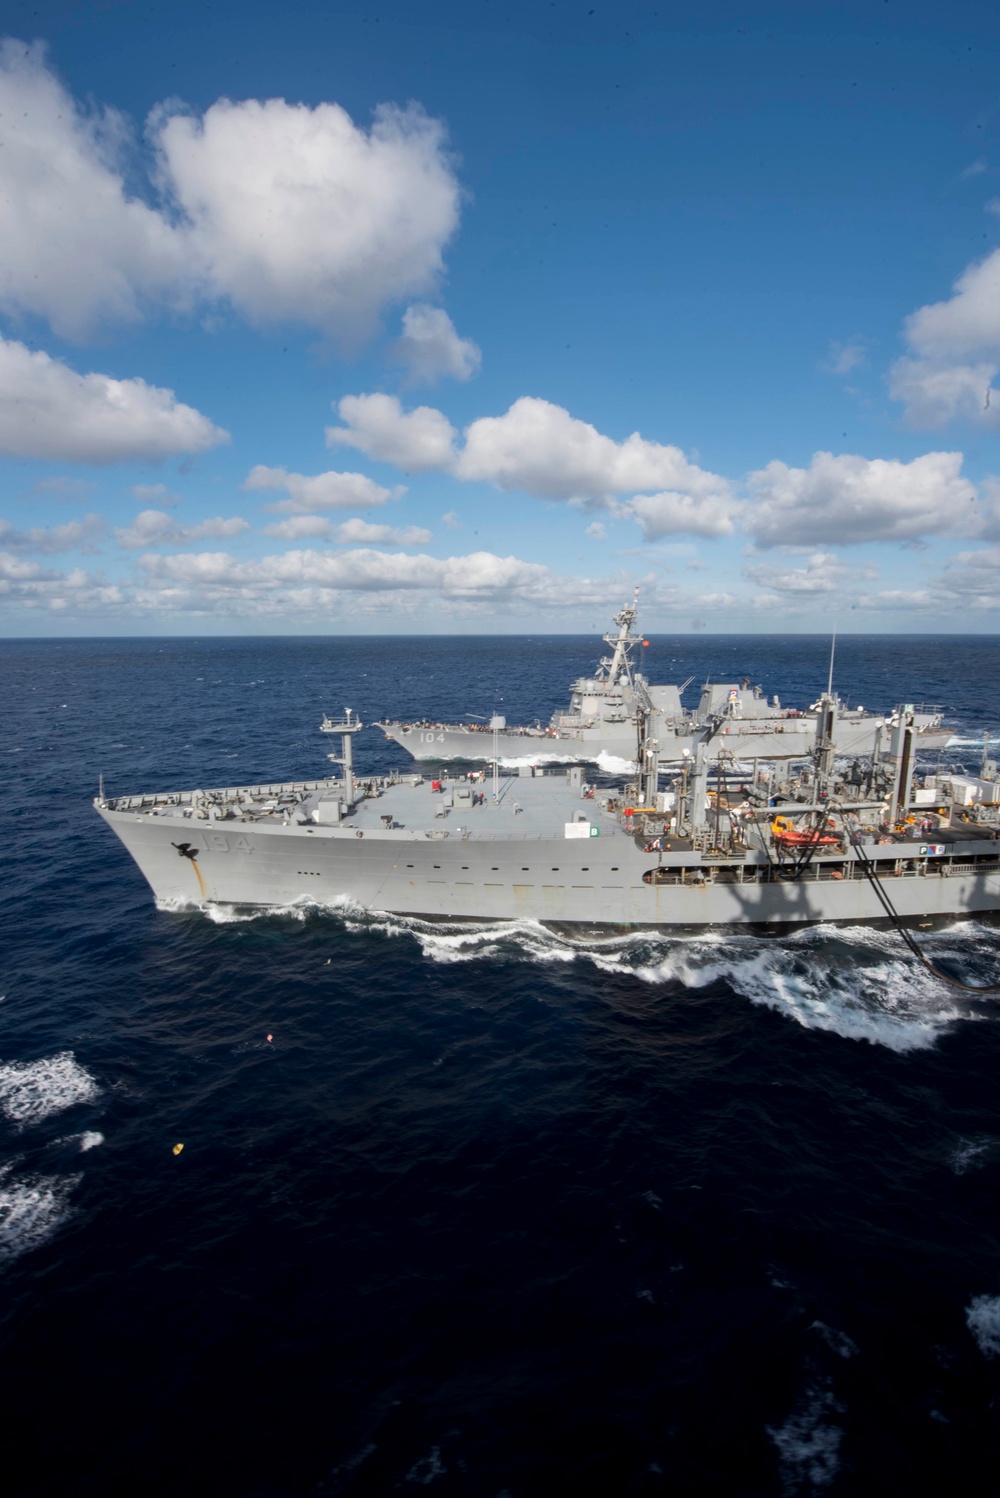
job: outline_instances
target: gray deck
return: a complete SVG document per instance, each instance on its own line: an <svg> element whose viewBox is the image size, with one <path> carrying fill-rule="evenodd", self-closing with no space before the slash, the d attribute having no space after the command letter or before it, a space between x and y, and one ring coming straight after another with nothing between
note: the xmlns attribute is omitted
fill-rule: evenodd
<svg viewBox="0 0 1000 1498"><path fill-rule="evenodd" d="M390 787L377 797L358 802L352 814L340 825L348 829L382 833L384 816L393 816L393 830L423 836L448 833L449 839L467 834L472 841L521 838L564 838L566 824L581 816L600 828L600 837L628 837L614 814L602 812L596 800L583 798L579 789L570 787L565 774L555 773L541 777L500 777L498 803L494 803L490 776L479 785L462 780L444 781L442 792L432 792L430 778L418 785L402 784ZM486 795L484 805L461 804L454 794L460 788Z"/></svg>

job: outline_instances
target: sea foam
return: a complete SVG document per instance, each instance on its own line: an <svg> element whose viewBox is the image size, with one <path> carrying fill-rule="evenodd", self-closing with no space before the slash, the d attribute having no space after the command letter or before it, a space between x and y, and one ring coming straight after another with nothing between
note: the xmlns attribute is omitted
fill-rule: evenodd
<svg viewBox="0 0 1000 1498"><path fill-rule="evenodd" d="M307 898L285 907L227 907L184 902L162 908L198 910L219 925L279 917L300 922L319 916L335 916L348 930L416 940L425 959L444 964L482 961L556 963L590 962L602 972L628 976L655 988L676 985L695 990L723 981L747 1001L773 1009L799 1025L903 1052L929 1048L956 1020L985 1018L985 1012L966 999L959 1000L913 956L894 932L872 927L813 926L778 938L720 931L686 937L662 930L637 930L610 936L566 937L533 920L431 921L367 909L345 896L325 904ZM937 959L951 959L962 968L991 972L996 962L996 937L984 929L966 921L921 941Z"/></svg>
<svg viewBox="0 0 1000 1498"><path fill-rule="evenodd" d="M989 1358L1000 1356L1000 1296L981 1295L975 1296L966 1311L966 1322L982 1354Z"/></svg>
<svg viewBox="0 0 1000 1498"><path fill-rule="evenodd" d="M811 1382L782 1426L766 1428L778 1451L784 1492L790 1494L806 1493L830 1486L839 1468L839 1451L843 1433L839 1426L830 1422L830 1415L844 1411L829 1386L822 1382Z"/></svg>
<svg viewBox="0 0 1000 1498"><path fill-rule="evenodd" d="M76 1104L92 1102L100 1095L100 1089L92 1076L77 1063L73 1052L68 1051L33 1062L11 1062L0 1066L0 1111L13 1122L23 1127L37 1123Z"/></svg>
<svg viewBox="0 0 1000 1498"><path fill-rule="evenodd" d="M805 1028L828 1031L849 1039L882 1045L899 1053L932 1046L941 1032L969 1012L911 956L893 934L866 928L812 928L781 939L721 933L686 938L654 931L640 931L604 938L570 939L531 921L436 924L403 917L361 913L346 922L350 929L374 929L391 936L409 935L418 941L425 958L442 963L477 961L590 962L602 972L632 977L652 987L674 985L696 990L723 981L749 1002L771 1008ZM844 946L849 947L851 960L844 961Z"/></svg>
<svg viewBox="0 0 1000 1498"><path fill-rule="evenodd" d="M81 1176L38 1176L12 1177L10 1166L0 1168L0 1266L47 1242L71 1214L69 1199Z"/></svg>

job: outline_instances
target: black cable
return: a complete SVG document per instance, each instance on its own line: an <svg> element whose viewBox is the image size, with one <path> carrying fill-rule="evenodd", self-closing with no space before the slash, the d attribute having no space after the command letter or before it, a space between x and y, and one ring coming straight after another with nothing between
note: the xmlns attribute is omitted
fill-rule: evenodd
<svg viewBox="0 0 1000 1498"><path fill-rule="evenodd" d="M864 848L858 840L851 845L856 849L857 860L893 926L912 953L935 978L942 982L966 992L981 995L1000 993L1000 984L982 986L967 984L940 971L923 952L913 935L904 925ZM860 831L855 835L860 839Z"/></svg>

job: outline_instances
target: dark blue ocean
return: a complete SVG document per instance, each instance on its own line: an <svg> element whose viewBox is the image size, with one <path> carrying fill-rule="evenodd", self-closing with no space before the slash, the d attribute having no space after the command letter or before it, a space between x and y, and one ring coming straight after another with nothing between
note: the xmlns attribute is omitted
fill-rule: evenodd
<svg viewBox="0 0 1000 1498"><path fill-rule="evenodd" d="M459 1495L463 1498L548 1498L553 1495L1000 1493L1000 1002L940 986L888 931L819 929L787 938L626 936L576 947L530 925L458 930L349 910L231 915L158 912L140 873L89 805L102 773L109 794L312 776L327 771L320 715L349 705L365 718L504 712L510 720L545 718L596 660L593 639L538 637L0 641L0 836L0 1283L4 1492L12 1498L64 1495ZM871 709L919 699L946 704L965 739L1000 730L1000 639L847 637L838 644L836 685ZM646 671L657 681L749 676L791 705L806 705L826 683L828 641L819 638L652 637ZM968 922L925 937L930 952L975 984L1000 983L1000 930ZM407 763L374 729L355 742L363 768Z"/></svg>

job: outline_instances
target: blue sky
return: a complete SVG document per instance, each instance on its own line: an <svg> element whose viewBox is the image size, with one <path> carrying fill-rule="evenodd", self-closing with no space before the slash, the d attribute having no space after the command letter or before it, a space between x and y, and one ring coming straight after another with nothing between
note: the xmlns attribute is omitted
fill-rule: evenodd
<svg viewBox="0 0 1000 1498"><path fill-rule="evenodd" d="M996 75L1000 16L982 5L803 4L687 6L536 3L144 4L6 4L0 83L0 634L589 631L639 583L647 630L825 630L993 632L1000 617L1000 128Z"/></svg>

